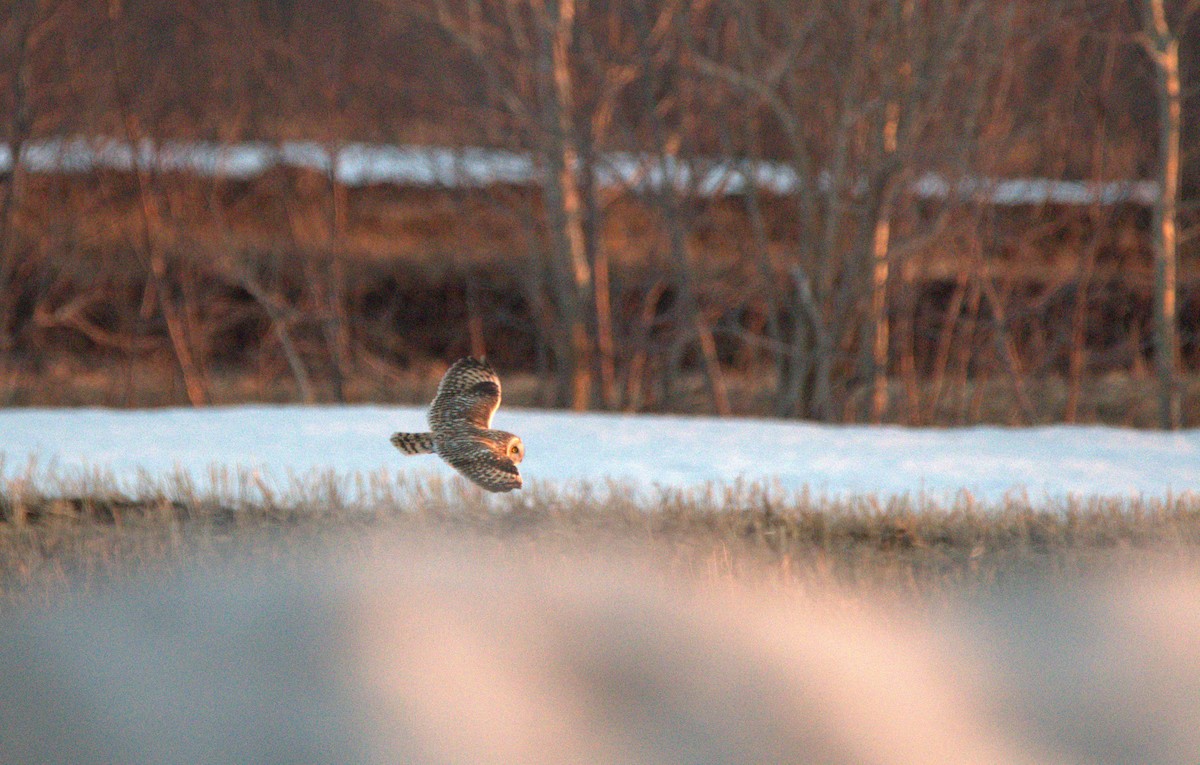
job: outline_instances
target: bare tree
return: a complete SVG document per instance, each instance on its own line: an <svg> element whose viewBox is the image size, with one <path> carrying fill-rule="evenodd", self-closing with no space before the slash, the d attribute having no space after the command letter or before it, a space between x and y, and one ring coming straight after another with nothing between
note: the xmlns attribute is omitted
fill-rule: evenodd
<svg viewBox="0 0 1200 765"><path fill-rule="evenodd" d="M593 336L588 323L588 305L594 305L592 267L587 254L579 176L581 155L574 115L574 49L576 30L575 0L529 0L501 5L464 0L460 7L447 0L434 0L429 12L402 3L390 7L408 17L437 29L461 50L486 78L490 98L503 109L533 147L543 171L542 189L547 236L546 261L550 299L544 303L554 311L553 320L548 322L557 372L556 403L582 410L590 405Z"/></svg>
<svg viewBox="0 0 1200 765"><path fill-rule="evenodd" d="M686 239L688 220L686 196L693 197L698 167L685 156L684 136L698 132L689 128L696 112L695 83L687 78L665 83L663 59L670 60L669 45L677 44L680 33L696 22L688 3L666 3L658 16L649 16L641 8L634 14L639 42L639 94L650 137L652 190L650 196L660 218L676 294L674 313L676 338L668 358L664 386L673 384L685 350L693 345L698 348L713 409L719 415L730 414L729 397L711 325L700 304L696 274ZM673 95L660 100L656 94L669 88Z"/></svg>
<svg viewBox="0 0 1200 765"><path fill-rule="evenodd" d="M142 158L142 147L153 143L144 143L138 120L131 106L131 85L123 68L123 7L120 0L112 0L109 5L109 37L113 83L117 105L126 139L133 152L133 173L137 188L140 229L140 252L146 265L148 278L142 317L147 318L156 303L166 324L169 338L184 381L189 401L194 407L207 404L206 384L200 367L195 360L184 319L175 301L167 274L167 258L159 241L160 215L152 186L153 158Z"/></svg>
<svg viewBox="0 0 1200 765"><path fill-rule="evenodd" d="M32 86L31 61L31 49L35 43L37 4L32 0L19 0L12 8L8 33L13 36L15 57L11 88L11 104L8 146L11 158L11 167L0 198L0 351L6 362L12 349L11 320L13 296L10 282L14 264L13 243L16 211L20 208L23 194L25 171L21 160L23 148L32 128L32 113L30 103L30 93Z"/></svg>
<svg viewBox="0 0 1200 765"><path fill-rule="evenodd" d="M614 410L620 405L617 384L617 353L613 312L610 252L603 235L606 207L620 192L602 191L599 178L603 147L621 145L614 133L618 132L618 102L640 73L636 60L628 60L619 48L620 34L613 31L622 29L624 15L618 6L597 9L598 18L591 19L591 24L577 24L574 64L582 79L591 80L591 87L577 90L573 95L579 150L579 190L582 197L582 222L588 261L591 267L595 341L600 403L607 409ZM628 131L627 123L619 126Z"/></svg>
<svg viewBox="0 0 1200 765"><path fill-rule="evenodd" d="M1178 429L1182 418L1178 374L1179 345L1177 307L1177 214L1181 165L1180 140L1182 125L1181 107L1182 103L1179 61L1179 41L1169 23L1163 0L1141 0L1142 26L1145 48L1153 63L1158 100L1158 178L1160 190L1154 205L1153 238L1154 260L1154 333L1155 363L1159 386L1159 426L1164 429Z"/></svg>
<svg viewBox="0 0 1200 765"><path fill-rule="evenodd" d="M730 88L747 108L763 114L755 129L769 128L765 135L746 135L744 146L772 145L770 152L783 158L796 178L787 194L795 206L793 251L784 270L794 282L786 305L789 352L779 367L778 411L829 420L837 409L834 392L865 384L871 391L871 417L881 419L885 411L890 342L888 285L897 252L912 253L945 221L942 217L921 228L908 187L923 169L962 174L989 84L994 80L1012 15L1003 8L996 14L985 0L952 0L923 4L898 0L886 3L730 3L728 13L736 44L697 45L693 58L700 73ZM897 242L895 222L907 218L905 241Z"/></svg>
<svg viewBox="0 0 1200 765"><path fill-rule="evenodd" d="M570 383L570 390L560 390L559 399L576 410L588 409L591 392L591 341L584 310L592 289L592 274L586 251L578 177L580 156L573 116L574 97L571 53L575 28L575 0L534 0L531 4L535 13L534 24L537 36L536 70L541 119L539 151L544 167L544 194L551 246L551 281L559 313L562 338L559 343L562 359L570 374L559 379Z"/></svg>

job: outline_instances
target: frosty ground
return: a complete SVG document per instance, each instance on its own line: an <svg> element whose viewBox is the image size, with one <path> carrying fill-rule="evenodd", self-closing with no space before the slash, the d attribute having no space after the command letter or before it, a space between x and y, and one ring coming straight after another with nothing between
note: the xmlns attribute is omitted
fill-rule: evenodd
<svg viewBox="0 0 1200 765"><path fill-rule="evenodd" d="M686 488L710 483L759 482L787 491L808 490L817 496L902 495L947 498L964 491L990 502L1016 492L1036 501L1074 496L1159 497L1189 493L1200 489L1200 430L1166 433L1095 426L1075 427L926 429L825 425L775 420L633 415L502 409L493 426L517 433L526 443L527 457L521 468L528 483L620 482L628 486ZM249 406L200 409L113 410L99 409L20 409L0 411L0 478L66 476L99 471L121 484L182 471L203 485L213 468L255 470L266 484L280 489L298 477L321 471L344 475L386 472L453 475L453 471L434 457L405 458L386 440L393 430L425 430L424 408L388 406Z"/></svg>

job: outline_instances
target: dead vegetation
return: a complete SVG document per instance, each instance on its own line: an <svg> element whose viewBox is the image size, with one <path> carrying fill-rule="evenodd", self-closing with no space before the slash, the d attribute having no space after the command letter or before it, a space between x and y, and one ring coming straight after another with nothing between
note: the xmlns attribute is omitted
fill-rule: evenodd
<svg viewBox="0 0 1200 765"><path fill-rule="evenodd" d="M1165 216L1164 198L1087 192L1155 176L1160 165L1156 83L1175 41L1193 41L1200 16L1184 3L960 0L881 6L872 0L785 4L739 0L634 3L350 2L308 13L275 2L212 2L196 7L158 0L90 5L19 0L0 26L0 136L15 156L67 137L144 147L253 144L273 151L297 140L330 165L278 166L238 178L146 165L43 173L18 160L0 176L0 403L206 404L231 400L397 400L391 391L466 352L488 352L506 369L529 375L541 404L610 410L744 412L830 421L1163 423L1193 425L1200 411L1178 380L1195 370L1200 347L1195 156L1177 157L1179 207ZM485 146L520 155L531 180L465 187L356 184L337 175L337 151L357 143L445 147L455 157ZM1195 143L1194 45L1180 44L1176 139ZM1074 186L1075 199L991 198L984 179L1007 179L1026 191L1057 182ZM1114 372L1135 382L1120 405L1109 407L1091 390ZM61 384L63 368L99 370L91 391ZM1178 220L1178 260L1158 238L1167 217ZM724 165L723 189L702 188L700 179ZM1061 388L1051 405L1039 399L1042 380ZM750 171L764 167L792 181L781 185ZM613 178L612 157L632 163L627 174Z"/></svg>

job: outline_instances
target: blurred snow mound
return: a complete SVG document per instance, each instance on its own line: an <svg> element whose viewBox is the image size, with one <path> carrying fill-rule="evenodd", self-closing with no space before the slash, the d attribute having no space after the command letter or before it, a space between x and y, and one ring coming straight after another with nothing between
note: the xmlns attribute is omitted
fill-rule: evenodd
<svg viewBox="0 0 1200 765"><path fill-rule="evenodd" d="M197 572L166 583L127 588L45 614L28 614L0 625L0 759L6 763L408 762L413 763L881 763L1184 762L1200 750L1195 701L1200 698L1200 572L1175 570L1130 574L1079 588L1024 588L997 599L937 609L841 591L676 581L646 561L597 554L593 560L516 560L469 545L440 547L402 545L368 561L336 565L316 559L280 570Z"/></svg>

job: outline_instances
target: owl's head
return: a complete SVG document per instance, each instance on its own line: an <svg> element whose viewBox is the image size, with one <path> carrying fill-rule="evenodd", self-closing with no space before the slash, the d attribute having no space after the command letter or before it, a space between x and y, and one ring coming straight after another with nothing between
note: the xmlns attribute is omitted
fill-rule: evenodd
<svg viewBox="0 0 1200 765"><path fill-rule="evenodd" d="M503 433L504 438L501 442L504 450L504 456L510 460L515 464L519 464L523 460L525 453L523 442L519 437L509 433Z"/></svg>
<svg viewBox="0 0 1200 765"><path fill-rule="evenodd" d="M493 430L488 432L487 446L494 457L491 463L475 474L468 473L468 477L488 490L496 492L504 492L522 488L524 482L516 465L524 459L524 446L520 438L511 433Z"/></svg>

